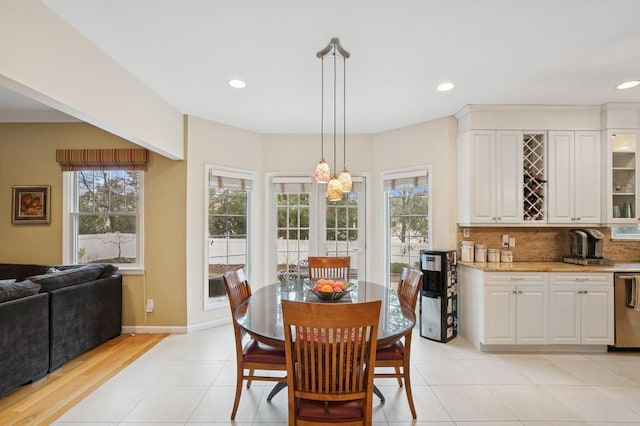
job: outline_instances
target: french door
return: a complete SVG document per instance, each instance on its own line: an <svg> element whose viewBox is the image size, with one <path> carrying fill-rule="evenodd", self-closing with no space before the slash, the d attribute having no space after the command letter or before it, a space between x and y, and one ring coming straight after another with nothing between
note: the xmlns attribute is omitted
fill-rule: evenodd
<svg viewBox="0 0 640 426"><path fill-rule="evenodd" d="M366 260L365 252L366 220L366 177L353 177L353 187L351 192L343 195L341 201L329 202L326 198L326 185L317 184L310 176L271 176L270 207L269 229L270 235L269 266L268 271L270 281L293 279L306 276L306 261L309 256L351 256L351 279L365 280Z"/></svg>

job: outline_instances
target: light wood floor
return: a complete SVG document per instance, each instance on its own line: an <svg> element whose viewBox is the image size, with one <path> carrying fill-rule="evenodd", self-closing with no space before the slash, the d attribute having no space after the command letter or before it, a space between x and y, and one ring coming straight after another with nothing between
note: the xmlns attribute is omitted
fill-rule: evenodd
<svg viewBox="0 0 640 426"><path fill-rule="evenodd" d="M134 361L167 336L169 334L123 334L67 362L60 368L34 383L26 385L0 399L0 425L46 425L50 424L98 387Z"/></svg>

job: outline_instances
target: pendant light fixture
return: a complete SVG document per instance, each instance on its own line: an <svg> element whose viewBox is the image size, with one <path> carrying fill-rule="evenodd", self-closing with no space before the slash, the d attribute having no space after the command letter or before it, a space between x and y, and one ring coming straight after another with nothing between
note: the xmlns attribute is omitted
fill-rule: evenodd
<svg viewBox="0 0 640 426"><path fill-rule="evenodd" d="M346 76L346 58L350 57L350 53L343 49L337 38L332 38L329 44L315 55L321 59L322 81L321 87L322 91L321 134L321 159L316 167L315 174L316 182L323 183L327 182L327 197L329 201L338 201L342 199L343 193L351 191L351 177L346 168L346 111L343 110L344 130L343 157L345 160L344 170L340 173L340 179L336 173L332 175L329 166L324 160L324 57L330 53L333 57L333 117L334 171L337 170L337 158L336 154L337 146L336 134L337 118L337 87L336 56L340 55L343 59L343 78ZM346 84L343 79L344 91L343 96L343 103L346 107L346 101L344 97L346 93Z"/></svg>
<svg viewBox="0 0 640 426"><path fill-rule="evenodd" d="M343 169L340 173L339 178L343 192L346 193L350 192L352 188L352 181L350 173L346 167L346 59L343 55Z"/></svg>

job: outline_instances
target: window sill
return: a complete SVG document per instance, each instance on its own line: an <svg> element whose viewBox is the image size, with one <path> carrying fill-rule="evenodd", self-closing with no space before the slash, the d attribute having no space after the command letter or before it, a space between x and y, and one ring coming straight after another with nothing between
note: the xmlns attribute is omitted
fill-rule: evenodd
<svg viewBox="0 0 640 426"><path fill-rule="evenodd" d="M142 275L146 272L145 271L144 267L120 267L116 273L117 273L121 275Z"/></svg>

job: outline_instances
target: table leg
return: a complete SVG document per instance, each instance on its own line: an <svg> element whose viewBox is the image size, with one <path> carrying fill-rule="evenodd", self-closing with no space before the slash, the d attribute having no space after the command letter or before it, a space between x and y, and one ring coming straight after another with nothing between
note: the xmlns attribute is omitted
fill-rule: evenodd
<svg viewBox="0 0 640 426"><path fill-rule="evenodd" d="M381 403L384 404L385 402L385 398L384 396L376 385L374 383L373 393L380 398Z"/></svg>
<svg viewBox="0 0 640 426"><path fill-rule="evenodd" d="M270 402L273 397L279 392L283 389L287 387L287 383L285 382L277 382L269 394L267 398L267 402Z"/></svg>

